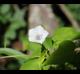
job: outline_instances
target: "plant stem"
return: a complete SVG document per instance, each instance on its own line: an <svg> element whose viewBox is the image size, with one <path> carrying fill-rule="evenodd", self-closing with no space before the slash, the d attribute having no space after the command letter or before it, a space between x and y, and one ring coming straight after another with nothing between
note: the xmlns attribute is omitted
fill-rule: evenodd
<svg viewBox="0 0 80 74"><path fill-rule="evenodd" d="M7 45L6 44L6 38L4 38L4 47L5 49Z"/></svg>
<svg viewBox="0 0 80 74"><path fill-rule="evenodd" d="M19 58L23 57L22 58L27 56L15 55L13 56L1 56L0 59L11 58L21 57Z"/></svg>

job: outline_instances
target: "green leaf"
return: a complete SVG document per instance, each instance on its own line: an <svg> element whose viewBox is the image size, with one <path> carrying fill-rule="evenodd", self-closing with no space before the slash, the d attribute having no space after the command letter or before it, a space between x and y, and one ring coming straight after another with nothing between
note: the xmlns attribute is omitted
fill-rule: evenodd
<svg viewBox="0 0 80 74"><path fill-rule="evenodd" d="M52 55L49 56L46 61L46 65L56 64L60 64L60 65L65 63L66 62L71 62L75 60L73 60L74 58L73 57L74 53L75 45L72 41L66 40L67 41L63 41L59 46L58 49L53 52Z"/></svg>
<svg viewBox="0 0 80 74"><path fill-rule="evenodd" d="M10 20L12 17L12 13L10 12L8 13L5 15L4 14L4 19L8 21L10 21Z"/></svg>
<svg viewBox="0 0 80 74"><path fill-rule="evenodd" d="M24 19L24 17L25 11L18 9L14 11L16 12L15 13L12 19L12 21L14 21L19 20L19 21Z"/></svg>
<svg viewBox="0 0 80 74"><path fill-rule="evenodd" d="M21 66L20 70L41 70L39 62L39 59L32 59L30 60L29 60Z"/></svg>
<svg viewBox="0 0 80 74"><path fill-rule="evenodd" d="M24 56L24 54L14 49L8 48L0 48L0 54L5 54L10 56L13 55L20 55Z"/></svg>
<svg viewBox="0 0 80 74"><path fill-rule="evenodd" d="M29 44L29 49L31 52L31 56L40 56L41 54L41 45L37 43L31 42Z"/></svg>
<svg viewBox="0 0 80 74"><path fill-rule="evenodd" d="M11 58L9 57L17 58L18 59L20 63L22 63L26 60L30 59L30 56L28 56L22 53L21 52L14 49L8 48L0 48L0 55L4 54L8 56L4 56L4 58ZM0 56L0 58L1 58L1 57Z"/></svg>
<svg viewBox="0 0 80 74"><path fill-rule="evenodd" d="M42 68L42 64L45 58L43 55L42 57L34 58L28 60L21 66L20 70L41 70Z"/></svg>
<svg viewBox="0 0 80 74"><path fill-rule="evenodd" d="M25 27L25 22L23 21L14 21L16 22L12 22L10 26L11 31L12 30L16 30L20 28Z"/></svg>
<svg viewBox="0 0 80 74"><path fill-rule="evenodd" d="M53 46L52 38L51 37L47 37L43 44L44 47L51 52L52 52Z"/></svg>
<svg viewBox="0 0 80 74"><path fill-rule="evenodd" d="M1 7L1 13L3 14L7 14L5 13L9 12L10 8L10 4L3 4Z"/></svg>
<svg viewBox="0 0 80 74"><path fill-rule="evenodd" d="M73 40L79 36L80 38L80 33L77 32L74 28L70 27L60 27L62 28L58 28L55 32L52 39L53 39L54 43L54 48L57 48L62 41L67 40Z"/></svg>
<svg viewBox="0 0 80 74"><path fill-rule="evenodd" d="M16 34L14 30L8 29L8 30L5 34L5 38L10 39L14 39L16 36Z"/></svg>

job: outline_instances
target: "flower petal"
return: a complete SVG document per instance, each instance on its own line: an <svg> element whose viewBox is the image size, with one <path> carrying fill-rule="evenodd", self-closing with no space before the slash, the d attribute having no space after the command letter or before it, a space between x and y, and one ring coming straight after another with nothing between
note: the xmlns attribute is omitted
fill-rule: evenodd
<svg viewBox="0 0 80 74"><path fill-rule="evenodd" d="M41 26L40 25L36 27L29 30L28 37L29 37L29 41L34 42L41 43L42 44L45 40L49 33Z"/></svg>

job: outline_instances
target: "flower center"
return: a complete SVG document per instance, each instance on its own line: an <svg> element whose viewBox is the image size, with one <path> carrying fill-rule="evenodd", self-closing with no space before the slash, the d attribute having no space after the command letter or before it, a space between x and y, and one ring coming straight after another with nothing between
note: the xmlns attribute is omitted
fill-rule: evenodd
<svg viewBox="0 0 80 74"><path fill-rule="evenodd" d="M42 36L42 34L41 36L40 34L36 36L36 38L37 40L41 40Z"/></svg>

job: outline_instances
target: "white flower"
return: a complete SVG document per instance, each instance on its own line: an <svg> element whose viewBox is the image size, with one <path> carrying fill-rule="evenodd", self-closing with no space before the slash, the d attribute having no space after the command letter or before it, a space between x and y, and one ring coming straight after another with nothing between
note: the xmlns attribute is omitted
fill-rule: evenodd
<svg viewBox="0 0 80 74"><path fill-rule="evenodd" d="M41 26L38 26L29 30L28 35L29 41L33 42L40 43L42 44L45 40L49 33Z"/></svg>

